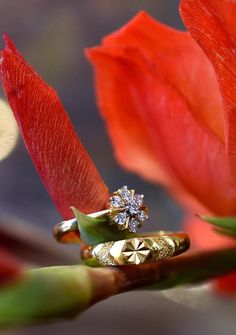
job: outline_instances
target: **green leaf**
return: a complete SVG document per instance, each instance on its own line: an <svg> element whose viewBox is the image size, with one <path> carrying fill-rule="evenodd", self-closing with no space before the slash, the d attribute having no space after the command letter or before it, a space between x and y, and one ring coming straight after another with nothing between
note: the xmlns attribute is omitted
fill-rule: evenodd
<svg viewBox="0 0 236 335"><path fill-rule="evenodd" d="M216 232L221 234L236 238L236 217L216 217L200 216L201 219L205 221L214 225L215 229Z"/></svg>
<svg viewBox="0 0 236 335"><path fill-rule="evenodd" d="M214 231L219 234L229 237L234 238L236 238L236 232L235 232L231 230L223 229L219 229L215 228Z"/></svg>
<svg viewBox="0 0 236 335"><path fill-rule="evenodd" d="M137 236L136 234L127 232L127 231L117 229L116 225L110 225L107 221L107 219L101 218L93 218L80 212L77 208L72 207L75 216L78 224L78 228L80 232L82 240L87 244L91 245L105 242L110 241L120 240L130 238Z"/></svg>

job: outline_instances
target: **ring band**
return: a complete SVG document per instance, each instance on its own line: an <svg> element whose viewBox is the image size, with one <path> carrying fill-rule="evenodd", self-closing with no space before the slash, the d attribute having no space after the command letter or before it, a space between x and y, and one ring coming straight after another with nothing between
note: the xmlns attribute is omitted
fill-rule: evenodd
<svg viewBox="0 0 236 335"><path fill-rule="evenodd" d="M144 263L163 260L180 254L189 249L190 243L188 235L181 232L179 233L167 232L162 231L152 236L147 236L137 237L129 239L116 241L111 241L98 244L94 246L87 246L81 249L81 258L88 264L94 266L116 266L132 264L138 265Z"/></svg>

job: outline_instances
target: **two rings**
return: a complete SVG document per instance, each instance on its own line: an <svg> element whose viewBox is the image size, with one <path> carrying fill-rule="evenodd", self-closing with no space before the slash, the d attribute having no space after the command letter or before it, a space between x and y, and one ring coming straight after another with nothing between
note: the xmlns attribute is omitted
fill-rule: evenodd
<svg viewBox="0 0 236 335"><path fill-rule="evenodd" d="M140 194L136 194L134 190L129 190L127 186L123 186L111 195L107 208L99 212L88 214L88 216L96 218L105 218L109 230L109 225L114 225L118 230L122 230L133 233L134 237L122 240L114 241L109 241L90 246L83 246L81 250L81 258L88 264L94 266L118 266L132 264L138 265L143 263L160 261L180 254L189 249L190 243L188 235L182 232L167 232L163 231L150 235L145 235L137 236L136 232L148 218L148 208L143 202L144 196ZM79 236L78 224L75 218L71 220L63 221L56 225L53 231L55 239L60 242L70 243L69 235L73 234Z"/></svg>

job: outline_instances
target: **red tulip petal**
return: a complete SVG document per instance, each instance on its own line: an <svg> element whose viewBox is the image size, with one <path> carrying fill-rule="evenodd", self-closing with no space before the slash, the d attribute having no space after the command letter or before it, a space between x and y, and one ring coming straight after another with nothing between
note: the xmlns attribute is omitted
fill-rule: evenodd
<svg viewBox="0 0 236 335"><path fill-rule="evenodd" d="M3 86L20 128L26 146L37 170L41 177L51 197L64 218L71 218L73 215L69 207L74 206L78 208L83 212L92 212L103 208L108 198L108 191L94 165L78 138L68 117L55 91L42 80L31 66L27 64L8 38L6 38L6 47L1 52L0 69L2 78Z"/></svg>
<svg viewBox="0 0 236 335"><path fill-rule="evenodd" d="M231 0L182 0L180 8L183 20L192 36L201 47L211 62L216 73L223 101L225 125L225 137L226 149L230 165L233 184L235 187L236 179L236 92L236 56L235 52L236 44L236 2Z"/></svg>
<svg viewBox="0 0 236 335"><path fill-rule="evenodd" d="M126 66L125 62L122 70L119 69L119 51L116 58L116 49L113 53L108 50L107 55L105 49L94 49L87 50L87 55L95 65L98 71L97 75L98 101L104 116L108 123L110 135L116 150L116 155L126 169L140 173L145 177L151 180L161 179L167 181L167 175L159 168L158 160L152 151L156 151L153 145L154 137L145 130L148 128L149 119L143 115L142 110L139 110L143 103L139 104L139 96L134 96L127 88L130 81L129 74L124 72ZM115 63L117 59L118 64ZM112 76L114 76L114 83ZM136 95L135 88L134 95ZM109 63L106 65L107 60ZM114 59L112 58L114 53ZM135 77L131 79L135 80Z"/></svg>
<svg viewBox="0 0 236 335"><path fill-rule="evenodd" d="M137 49L141 49L143 54L149 59L149 61L155 63L157 69L168 82L173 86L178 89L179 94L185 99L190 111L194 117L208 127L224 141L222 104L215 73L211 64L201 49L191 37L189 33L178 31L158 22L150 17L145 12L141 12L137 16L121 29L103 39L103 45L110 46L131 47Z"/></svg>
<svg viewBox="0 0 236 335"><path fill-rule="evenodd" d="M0 285L1 285L8 282L9 281L16 278L20 275L21 269L22 271L21 266L17 260L11 255L9 253L2 249L0 249Z"/></svg>
<svg viewBox="0 0 236 335"><path fill-rule="evenodd" d="M208 128L203 126L192 114L186 101L176 87L172 86L161 73L157 65L139 50L120 47L110 47L104 46L91 49L88 53L90 59L94 66L96 75L96 85L99 104L105 119L120 162L134 171L153 180L160 181L159 170L154 168L158 166L158 161L165 170L178 192L183 191L192 195L213 212L222 215L230 215L236 212L236 191L228 184L227 165L224 146L217 136ZM148 159L153 164L147 164Z"/></svg>

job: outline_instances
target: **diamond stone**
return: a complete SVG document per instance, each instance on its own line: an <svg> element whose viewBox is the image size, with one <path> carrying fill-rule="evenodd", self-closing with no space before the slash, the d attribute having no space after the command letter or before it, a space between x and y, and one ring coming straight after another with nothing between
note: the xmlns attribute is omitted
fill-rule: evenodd
<svg viewBox="0 0 236 335"><path fill-rule="evenodd" d="M142 210L138 212L137 217L141 222L142 220L142 222L148 219L148 214L143 210Z"/></svg>
<svg viewBox="0 0 236 335"><path fill-rule="evenodd" d="M143 203L144 195L142 194L135 194L133 199L140 207Z"/></svg>
<svg viewBox="0 0 236 335"><path fill-rule="evenodd" d="M139 224L139 222L133 218L129 221L129 231L135 233L137 232Z"/></svg>
<svg viewBox="0 0 236 335"><path fill-rule="evenodd" d="M128 189L127 186L123 186L119 191L119 193L123 199L124 200L127 202L129 202L131 199L131 193Z"/></svg>
<svg viewBox="0 0 236 335"><path fill-rule="evenodd" d="M137 214L139 210L139 206L135 201L131 201L127 207L128 212L132 215L133 215Z"/></svg>
<svg viewBox="0 0 236 335"><path fill-rule="evenodd" d="M122 197L117 196L113 196L112 198L111 196L110 202L110 206L117 208L124 206L124 203L122 199L120 198Z"/></svg>
<svg viewBox="0 0 236 335"><path fill-rule="evenodd" d="M120 225L124 225L126 222L128 218L128 214L125 212L121 212L115 216L114 219L115 223L119 224Z"/></svg>

